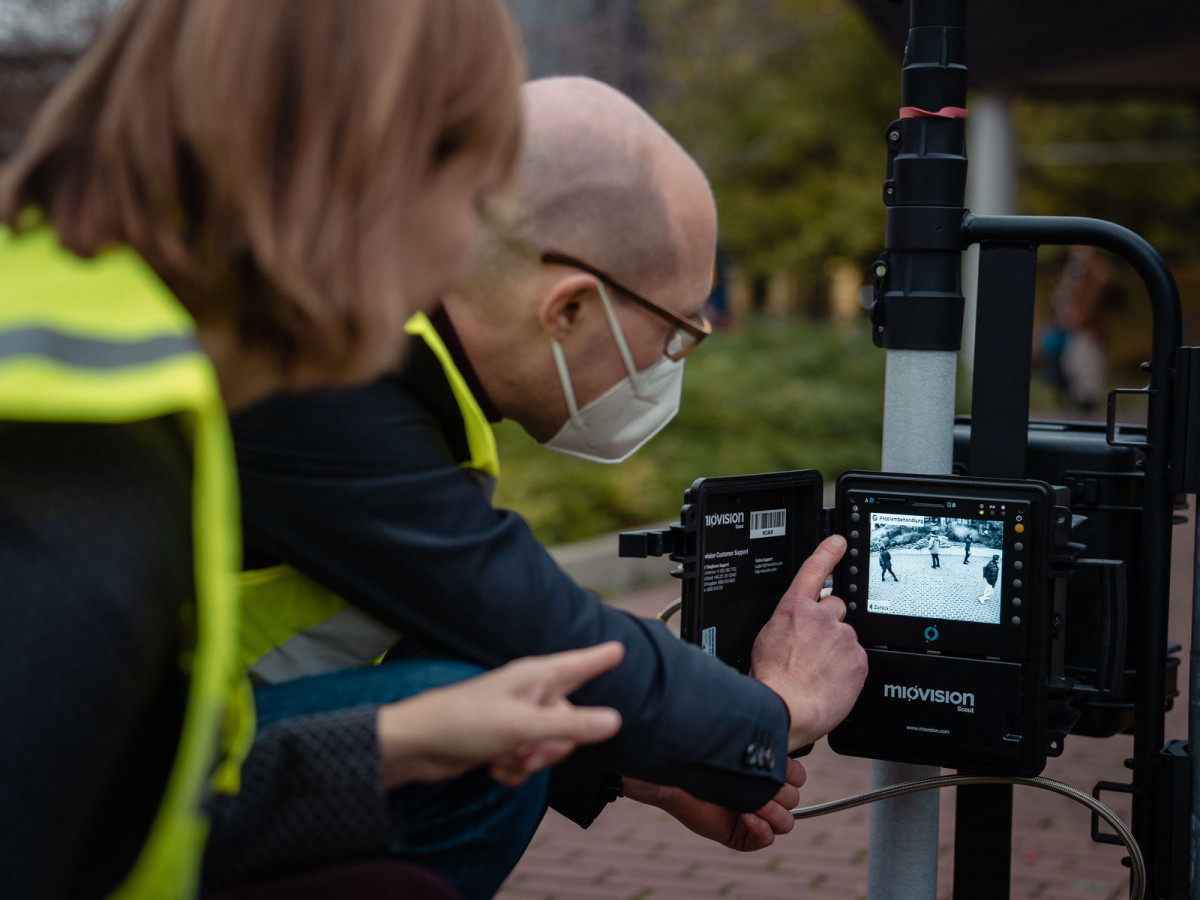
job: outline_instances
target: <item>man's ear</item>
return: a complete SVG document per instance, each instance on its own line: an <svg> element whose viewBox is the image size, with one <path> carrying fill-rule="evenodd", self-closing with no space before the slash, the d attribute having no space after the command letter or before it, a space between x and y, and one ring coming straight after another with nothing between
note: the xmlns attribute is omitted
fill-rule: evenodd
<svg viewBox="0 0 1200 900"><path fill-rule="evenodd" d="M547 334L561 342L565 340L580 323L585 301L596 294L596 277L585 273L572 273L553 282L544 293L537 310L539 324Z"/></svg>

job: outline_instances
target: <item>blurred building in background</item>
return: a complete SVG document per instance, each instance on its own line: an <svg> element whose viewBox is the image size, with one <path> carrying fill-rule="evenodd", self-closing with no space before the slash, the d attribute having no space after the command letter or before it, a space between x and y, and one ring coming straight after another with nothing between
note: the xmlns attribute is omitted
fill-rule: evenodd
<svg viewBox="0 0 1200 900"><path fill-rule="evenodd" d="M646 35L639 25L636 0L509 0L520 24L527 50L531 77L556 75L587 75L609 83L638 100L644 100L646 93Z"/></svg>
<svg viewBox="0 0 1200 900"><path fill-rule="evenodd" d="M121 0L0 0L0 161L13 152L37 107L69 69L73 62L92 40L104 22L120 4Z"/></svg>

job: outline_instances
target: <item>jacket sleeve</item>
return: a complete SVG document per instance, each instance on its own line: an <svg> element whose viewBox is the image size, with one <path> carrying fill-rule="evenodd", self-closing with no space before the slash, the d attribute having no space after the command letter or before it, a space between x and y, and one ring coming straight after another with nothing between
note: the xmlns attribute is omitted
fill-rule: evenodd
<svg viewBox="0 0 1200 900"><path fill-rule="evenodd" d="M243 766L241 791L234 795L214 795L209 801L210 834L205 850L203 877L205 891L214 891L351 859L388 856L398 849L398 829L394 827L382 779L375 725L378 706L363 706L345 710L286 719L259 731Z"/></svg>
<svg viewBox="0 0 1200 900"><path fill-rule="evenodd" d="M576 753L582 763L609 767L638 778L678 786L703 799L742 811L757 809L783 784L787 726L785 704L772 690L674 637L663 624L607 607L563 573L516 513L492 508L466 471L457 466L433 418L394 380L386 379L364 388L302 396L280 395L234 418L246 540L253 551L290 564L384 622L454 656L490 668L516 658L620 640L627 654L621 666L584 686L572 699L579 704L607 704L620 710L625 724L616 738Z"/></svg>

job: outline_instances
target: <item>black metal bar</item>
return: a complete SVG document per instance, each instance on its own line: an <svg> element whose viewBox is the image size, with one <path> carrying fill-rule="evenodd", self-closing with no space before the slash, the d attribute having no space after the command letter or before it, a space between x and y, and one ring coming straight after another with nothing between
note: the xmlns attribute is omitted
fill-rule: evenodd
<svg viewBox="0 0 1200 900"><path fill-rule="evenodd" d="M1029 400L1036 265L1036 249L1030 244L1005 245L990 242L981 246L977 299L971 434L968 471L973 475L1013 478L1024 478L1029 414Z"/></svg>
<svg viewBox="0 0 1200 900"><path fill-rule="evenodd" d="M1133 638L1138 675L1134 734L1132 831L1145 852L1154 853L1159 803L1155 791L1155 761L1164 743L1165 680L1172 513L1169 487L1173 408L1173 361L1182 337L1181 311L1176 283L1164 261L1148 242L1128 229L1106 221L1072 217L976 216L966 213L962 225L963 246L982 241L1031 242L1038 244L1091 245L1114 253L1130 263L1146 285L1152 307L1152 343L1149 375L1144 510L1139 555L1142 562L1140 582L1131 593L1142 605ZM1156 897L1155 867L1150 865L1146 896Z"/></svg>
<svg viewBox="0 0 1200 900"><path fill-rule="evenodd" d="M1028 426L1031 349L1035 281L1036 249L1028 243L1004 244L989 242L981 247L977 301L972 417L968 470L972 475L1017 478L1024 476ZM972 898L1008 898L1010 887L1012 814L1012 786L989 785L957 789L954 856L954 895L957 900Z"/></svg>
<svg viewBox="0 0 1200 900"><path fill-rule="evenodd" d="M1191 865L1189 846L1193 828L1192 805L1192 775L1193 757L1183 740L1171 740L1160 752L1157 759L1157 793L1160 806L1158 844L1164 852L1154 854L1155 876L1158 886L1157 896L1165 900L1188 900L1190 887L1189 880Z"/></svg>
<svg viewBox="0 0 1200 900"><path fill-rule="evenodd" d="M1013 794L1012 785L993 784L958 787L956 797L954 876L953 900L1008 900L1010 892L1010 870Z"/></svg>
<svg viewBox="0 0 1200 900"><path fill-rule="evenodd" d="M1195 882L1200 876L1195 870L1195 861L1200 854L1200 816L1197 811L1197 790L1200 786L1200 610L1196 607L1200 599L1200 494L1194 497L1192 513L1194 522L1193 586L1192 590L1193 606L1191 642L1189 657L1188 733L1190 757L1189 784L1190 807L1189 854L1190 896L1194 898L1200 890Z"/></svg>

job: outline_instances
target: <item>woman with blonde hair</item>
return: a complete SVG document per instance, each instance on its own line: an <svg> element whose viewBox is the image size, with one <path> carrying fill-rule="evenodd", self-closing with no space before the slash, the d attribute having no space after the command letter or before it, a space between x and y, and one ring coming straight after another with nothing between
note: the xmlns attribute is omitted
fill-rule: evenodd
<svg viewBox="0 0 1200 900"><path fill-rule="evenodd" d="M161 279L195 320L200 340L216 365L228 404L235 407L282 384L294 387L370 378L395 361L410 311L428 304L458 273L475 220L474 203L506 177L517 149L520 59L508 18L493 0L361 0L340 4L319 0L134 0L45 105L0 181L0 218L21 233L46 224L68 252L87 259L113 244L128 247Z"/></svg>
<svg viewBox="0 0 1200 900"><path fill-rule="evenodd" d="M224 414L272 391L367 379L394 363L403 348L405 321L452 283L466 259L480 200L506 179L517 146L520 55L510 21L499 0L132 0L43 107L17 153L0 173L0 399L0 668L6 730L0 741L0 896L178 898L193 896L206 826L200 810L209 791L234 792L252 724L235 661L236 600L231 588L239 551L232 456ZM411 717L403 706L296 721L259 734L241 780L258 784L245 804L302 796L311 819L330 814L321 802L349 797L383 808L383 788L430 772L395 735ZM294 821L266 823L289 831L286 853L316 866L328 861L323 841ZM543 736L530 732L459 748L453 764L466 767ZM516 689L511 679L487 682L488 690L557 710L564 691ZM358 772L337 771L337 748L347 742L372 747L376 763ZM616 728L610 716L599 728L558 721L559 737L598 740ZM591 668L615 663L606 650L591 658Z"/></svg>

